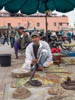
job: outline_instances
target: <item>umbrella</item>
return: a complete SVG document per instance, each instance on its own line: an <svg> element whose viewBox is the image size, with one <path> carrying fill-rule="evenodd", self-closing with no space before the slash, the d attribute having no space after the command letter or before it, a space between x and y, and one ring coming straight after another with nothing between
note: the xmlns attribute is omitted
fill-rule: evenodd
<svg viewBox="0 0 75 100"><path fill-rule="evenodd" d="M42 13L45 13L46 9L50 9L52 12L54 10L65 13L66 12L68 12L74 9L75 5L75 0L0 0L0 9L4 6L7 11L14 13L16 13L20 10L22 13L26 14L30 15L28 14L33 14L37 12L37 10Z"/></svg>
<svg viewBox="0 0 75 100"><path fill-rule="evenodd" d="M4 6L6 11L7 9L7 11L13 13L17 13L20 9L21 13L29 15L32 14L36 13L38 11L41 13L45 13L45 12L50 10L53 11L54 10L65 13L66 12L72 11L74 9L75 5L75 0L0 0L0 11ZM47 12L46 14L46 32L47 30Z"/></svg>
<svg viewBox="0 0 75 100"><path fill-rule="evenodd" d="M7 2L11 0L9 0L0 0L0 11L6 3L9 3Z"/></svg>

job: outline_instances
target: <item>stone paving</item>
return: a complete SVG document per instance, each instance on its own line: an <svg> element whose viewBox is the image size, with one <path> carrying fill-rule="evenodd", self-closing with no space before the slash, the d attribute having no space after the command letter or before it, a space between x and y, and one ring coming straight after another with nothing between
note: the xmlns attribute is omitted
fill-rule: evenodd
<svg viewBox="0 0 75 100"><path fill-rule="evenodd" d="M19 57L20 55L19 59L15 59L14 51L15 50L8 45L6 43L5 45L1 46L3 45L0 45L0 54L11 54L12 55L11 58L12 58L11 61L11 66L9 67L1 67L0 65L0 100L3 100L4 92L5 87L9 82L10 84L12 79L11 76L11 71L16 68L21 67L24 62L25 57L24 56L20 54ZM75 65L71 65L69 66L65 66L69 68L68 69L74 73L75 73L75 66L74 68Z"/></svg>
<svg viewBox="0 0 75 100"><path fill-rule="evenodd" d="M11 71L16 68L22 66L23 62L24 64L24 59L25 57L20 55L19 59L15 59L14 50L15 49L10 48L10 45L9 47L6 43L4 46L0 45L0 54L11 54L11 59L12 57L11 62L11 66L9 67L1 67L0 65L0 100L3 100L4 91L6 84L10 83L12 79L11 76Z"/></svg>

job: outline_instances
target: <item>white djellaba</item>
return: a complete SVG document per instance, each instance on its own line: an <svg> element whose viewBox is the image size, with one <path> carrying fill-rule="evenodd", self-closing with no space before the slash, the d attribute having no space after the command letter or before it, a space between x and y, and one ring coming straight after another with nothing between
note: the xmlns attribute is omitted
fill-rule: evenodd
<svg viewBox="0 0 75 100"><path fill-rule="evenodd" d="M31 70L31 61L27 60L26 60L22 67L22 68L27 70Z"/></svg>

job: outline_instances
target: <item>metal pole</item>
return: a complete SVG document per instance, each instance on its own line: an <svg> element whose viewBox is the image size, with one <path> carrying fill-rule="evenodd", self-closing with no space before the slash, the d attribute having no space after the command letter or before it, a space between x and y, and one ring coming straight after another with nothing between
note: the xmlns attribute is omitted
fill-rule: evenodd
<svg viewBox="0 0 75 100"><path fill-rule="evenodd" d="M46 13L45 19L46 31L46 40L48 43L48 27L47 16L47 11Z"/></svg>

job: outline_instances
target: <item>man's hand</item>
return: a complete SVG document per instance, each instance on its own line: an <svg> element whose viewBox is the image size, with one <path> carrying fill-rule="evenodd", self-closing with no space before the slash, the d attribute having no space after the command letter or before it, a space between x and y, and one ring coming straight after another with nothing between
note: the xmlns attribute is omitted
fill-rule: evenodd
<svg viewBox="0 0 75 100"><path fill-rule="evenodd" d="M43 71L44 67L45 66L41 66L37 68L37 71Z"/></svg>
<svg viewBox="0 0 75 100"><path fill-rule="evenodd" d="M31 64L33 64L33 65L37 63L37 59L33 59Z"/></svg>

